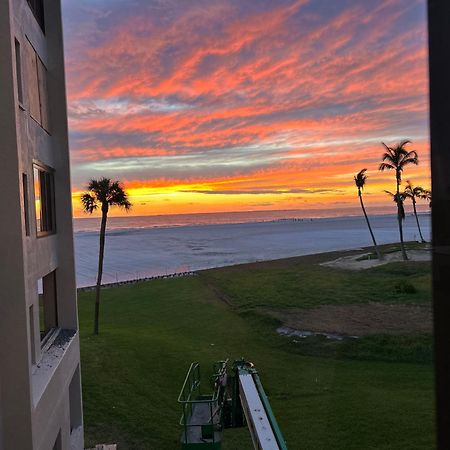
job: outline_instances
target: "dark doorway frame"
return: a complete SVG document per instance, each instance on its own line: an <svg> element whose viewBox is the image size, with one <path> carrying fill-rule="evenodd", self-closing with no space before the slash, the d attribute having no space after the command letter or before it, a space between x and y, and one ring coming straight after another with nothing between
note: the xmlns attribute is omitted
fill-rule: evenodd
<svg viewBox="0 0 450 450"><path fill-rule="evenodd" d="M431 168L432 172L432 228L433 250L433 296L435 371L437 427L437 447L442 450L450 450L450 391L448 387L450 383L450 0L428 0L430 111Z"/></svg>

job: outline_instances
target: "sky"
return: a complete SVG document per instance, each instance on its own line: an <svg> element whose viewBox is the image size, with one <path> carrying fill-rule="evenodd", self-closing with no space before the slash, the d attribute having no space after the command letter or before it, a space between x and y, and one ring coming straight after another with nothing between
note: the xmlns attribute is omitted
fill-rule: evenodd
<svg viewBox="0 0 450 450"><path fill-rule="evenodd" d="M89 179L106 176L123 182L133 204L132 215L261 210L320 209L346 212L358 203L353 175L365 167L369 176L364 194L370 212L384 212L395 207L382 189L395 190L394 174L377 170L383 150L382 141L391 146L403 139L411 139L410 149L418 150L420 165L406 168L404 178L428 188L430 183L428 132L426 5L422 0L62 0L63 12L74 215L82 218L79 197Z"/></svg>

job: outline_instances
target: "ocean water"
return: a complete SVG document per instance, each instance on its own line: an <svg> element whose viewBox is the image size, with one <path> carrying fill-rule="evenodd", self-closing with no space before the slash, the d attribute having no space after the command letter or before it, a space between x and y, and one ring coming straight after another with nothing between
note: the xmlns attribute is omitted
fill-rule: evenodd
<svg viewBox="0 0 450 450"><path fill-rule="evenodd" d="M287 221L299 219L326 218L343 215L341 210L279 210L212 213L180 214L144 216L134 216L112 217L108 217L108 230L164 227L171 227L186 226L249 223L279 221ZM100 224L100 217L86 217L74 219L74 231L98 231ZM361 209L357 208L346 208L346 216L359 215Z"/></svg>
<svg viewBox="0 0 450 450"><path fill-rule="evenodd" d="M224 215L188 215L167 217L163 216L111 218L108 223L105 251L103 283L107 283L237 264L242 263L275 259L330 251L351 249L372 245L371 239L364 218L359 216L349 217L305 218L300 211L296 216L292 211L266 213L236 213ZM77 285L81 287L95 285L98 259L99 219L74 219ZM371 216L371 223L378 243L398 242L398 227L395 215ZM404 240L419 240L414 216L408 215L404 223ZM420 220L424 239L430 239L431 226L429 214L420 214Z"/></svg>

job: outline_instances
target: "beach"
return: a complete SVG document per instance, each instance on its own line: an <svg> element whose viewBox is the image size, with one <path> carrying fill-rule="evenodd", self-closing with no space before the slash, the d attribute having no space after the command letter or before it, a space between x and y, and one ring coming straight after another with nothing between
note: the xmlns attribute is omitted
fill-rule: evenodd
<svg viewBox="0 0 450 450"><path fill-rule="evenodd" d="M262 261L333 251L339 251L369 246L372 244L364 217L349 217L304 219L300 218L277 219L258 222L163 226L163 222L155 226L145 226L135 218L130 218L128 228L126 221L111 221L110 227L107 231L103 277L104 284L150 277L160 276L251 262ZM94 231L96 223L91 220L86 228L75 220L75 246L77 281L77 287L93 286L96 281L98 258L98 231ZM377 215L370 218L377 241L381 244L398 242L398 223L395 215ZM419 237L414 216L407 215L404 225L404 241L417 241ZM419 216L424 238L429 240L431 231L430 216L424 214Z"/></svg>

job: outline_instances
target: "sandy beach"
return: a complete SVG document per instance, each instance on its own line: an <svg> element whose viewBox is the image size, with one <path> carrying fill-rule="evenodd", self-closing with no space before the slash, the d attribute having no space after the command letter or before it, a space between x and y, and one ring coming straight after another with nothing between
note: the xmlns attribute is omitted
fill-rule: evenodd
<svg viewBox="0 0 450 450"><path fill-rule="evenodd" d="M242 263L269 260L339 250L353 249L372 245L364 217L343 217L297 221L275 221L271 222L169 227L112 229L107 231L103 282L108 283L237 264ZM94 285L96 280L98 253L98 232L90 231L80 231L75 233L77 280L78 287ZM398 238L398 229L395 215L373 216L371 220L375 235L380 244L396 242ZM414 217L408 215L404 224L404 232L405 240L413 241L419 239ZM420 216L423 233L427 239L430 235L430 227L429 216Z"/></svg>

